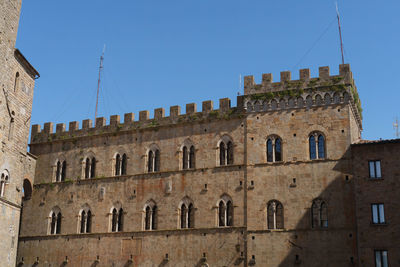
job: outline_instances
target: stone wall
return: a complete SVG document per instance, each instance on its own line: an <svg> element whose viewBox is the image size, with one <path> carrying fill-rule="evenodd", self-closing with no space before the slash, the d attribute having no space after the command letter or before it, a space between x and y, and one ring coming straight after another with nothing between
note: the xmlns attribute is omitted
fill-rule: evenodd
<svg viewBox="0 0 400 267"><path fill-rule="evenodd" d="M21 199L23 196L23 182L25 178L32 183L33 179L34 158L27 154L27 149L34 84L34 79L38 74L20 52L14 48L17 35L21 4L21 0L5 0L0 2L0 118L0 173L7 173L8 179L5 186L4 195L0 197L0 207L1 211L0 220L1 227L0 232L0 261L3 266L15 266L15 261L17 250L17 239L19 228L19 223L21 204Z"/></svg>
<svg viewBox="0 0 400 267"><path fill-rule="evenodd" d="M214 110L210 101L203 102L202 111L198 112L192 103L181 116L177 107L171 107L170 117L165 117L163 109L155 109L155 118L149 119L147 111L141 112L137 122L132 114L126 114L122 124L118 116L111 116L108 126L103 118L98 118L94 128L87 119L80 130L76 122L70 122L68 132L64 124L59 124L54 134L51 123L46 123L43 130L33 125L31 152L38 156L33 197L24 204L18 261L33 265L37 259L40 266L61 265L66 259L75 266L86 266L100 256L98 266L164 266L167 253L169 266L250 266L254 264L261 266L286 266L301 262L308 266L345 266L357 259L352 172L349 148L355 138L351 135L360 131L361 124L351 122L357 120L349 90L345 85L339 95L339 101L334 101L336 91L329 91L324 84L324 89L310 89L314 100L310 105L299 106L296 98L294 107L290 105L290 95L277 99L287 102L282 109L248 109L248 103L264 96L259 94L239 96L237 107L230 107L230 99L220 99L220 110ZM267 229L267 203L271 200L279 200L284 206L284 229ZM328 228L311 228L311 205L316 198L323 199L328 205ZM230 196L234 206L233 227L218 227L218 201L225 196ZM193 229L180 229L180 203L187 196L195 206L195 223ZM308 140L311 133L316 131L324 135L326 157L310 161ZM150 231L144 229L145 205L150 199L156 202L159 209L158 230ZM267 162L266 143L269 136L279 136L282 141L282 162ZM228 137L234 144L234 163L228 166L219 166L219 143ZM110 233L110 210L117 205L124 208L124 228L122 233ZM92 233L79 235L79 211L88 206L93 214ZM148 173L146 165L149 148L155 145L160 149L160 172ZM182 170L182 148L184 144L193 144L195 148L195 169ZM56 206L62 211L62 227L60 235L49 235L50 211ZM115 176L115 157L117 153L127 155L127 175ZM93 179L84 179L85 160L88 156L96 158L96 173ZM63 183L54 181L57 160L67 160L66 179ZM132 262L128 262L130 254L122 251L128 239L132 246ZM320 103L316 94L330 93L330 102ZM263 100L272 101L267 94ZM327 256L334 253L335 260Z"/></svg>

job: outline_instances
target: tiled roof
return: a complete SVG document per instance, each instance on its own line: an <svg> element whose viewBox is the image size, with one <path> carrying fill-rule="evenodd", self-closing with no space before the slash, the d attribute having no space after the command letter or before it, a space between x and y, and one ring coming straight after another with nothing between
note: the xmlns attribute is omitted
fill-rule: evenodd
<svg viewBox="0 0 400 267"><path fill-rule="evenodd" d="M377 144L385 144L396 143L400 143L400 139L381 139L379 140L361 140L351 145L360 145Z"/></svg>

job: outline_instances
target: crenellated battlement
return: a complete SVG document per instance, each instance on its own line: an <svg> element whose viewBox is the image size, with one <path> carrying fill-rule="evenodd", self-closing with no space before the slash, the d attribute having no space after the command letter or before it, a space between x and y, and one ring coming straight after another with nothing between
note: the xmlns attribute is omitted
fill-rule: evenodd
<svg viewBox="0 0 400 267"><path fill-rule="evenodd" d="M195 122L217 119L228 119L242 116L246 113L257 112L264 112L296 108L309 108L324 105L351 104L361 130L361 106L350 68L349 64L341 64L339 68L339 75L330 75L329 67L319 67L319 78L310 78L310 69L303 69L299 71L300 80L291 80L291 73L287 71L281 72L281 82L272 82L272 74L262 74L262 84L256 84L253 76L246 76L244 80L244 96L237 96L237 107L231 107L231 102L229 98L219 99L219 109L214 110L213 101L203 101L201 111L197 112L197 107L195 103L186 104L186 114L181 114L181 106L170 106L170 116L165 116L165 108L155 108L152 119L148 110L140 111L138 121L132 113L125 113L123 124L119 115L110 116L108 125L105 117L96 118L94 125L91 119L82 120L82 128L79 128L79 121L69 122L68 132L65 123L56 124L56 131L53 130L54 126L51 122L45 123L43 129L38 125L32 125L31 144L102 134L111 134L121 131L136 130L161 127L173 124Z"/></svg>
<svg viewBox="0 0 400 267"><path fill-rule="evenodd" d="M181 114L181 106L170 106L170 116L165 116L165 108L158 108L154 109L154 117L150 119L150 112L146 110L139 112L139 119L135 121L135 117L133 113L128 113L124 114L124 120L122 124L120 115L114 115L110 116L108 125L105 117L97 117L94 125L92 119L86 119L82 121L82 128L79 128L79 121L69 122L69 127L67 132L65 123L56 124L54 133L54 123L50 122L45 123L42 130L40 125L32 125L31 136L31 144L38 143L75 138L77 137L90 136L100 134L113 133L122 131L161 127L173 124L182 123L197 122L202 120L223 119L228 119L232 117L238 116L244 111L236 107L231 107L231 100L228 98L219 99L219 109L213 109L213 101L210 100L202 102L202 110L198 113L196 104L192 103L186 104L186 114ZM240 101L241 97L238 97L238 102L241 107Z"/></svg>
<svg viewBox="0 0 400 267"><path fill-rule="evenodd" d="M266 74L262 74L262 80L261 84L255 83L254 76L244 76L244 94L246 95L281 91L288 90L298 90L313 87L331 86L341 84L353 84L353 77L349 64L341 64L339 67L339 75L330 75L330 70L327 66L319 68L319 77L311 78L309 69L303 69L299 70L299 80L291 80L291 71L284 71L280 73L280 82L273 82L273 78L271 73Z"/></svg>

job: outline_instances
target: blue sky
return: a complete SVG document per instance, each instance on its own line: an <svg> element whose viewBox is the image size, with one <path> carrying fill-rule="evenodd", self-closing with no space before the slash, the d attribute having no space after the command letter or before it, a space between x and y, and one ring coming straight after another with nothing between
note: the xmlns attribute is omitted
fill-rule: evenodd
<svg viewBox="0 0 400 267"><path fill-rule="evenodd" d="M48 121L56 123L93 118L94 114L99 60L104 43L106 47L99 114L109 119L109 115L134 112L137 119L139 111L163 107L168 115L171 105L180 105L184 113L186 103L196 102L199 110L203 100L214 100L214 106L218 108L218 98L230 97L236 106L236 96L239 89L239 75L254 75L257 82L261 82L261 73L273 73L274 81L279 81L280 71L291 70L293 79L298 79L298 69L310 67L312 76L318 76L318 66L330 66L333 74L338 74L338 66L341 62L334 1L327 0L279 1L255 0L204 0L200 1L180 0L122 0L118 1L96 0L77 1L23 0L20 24L16 47L20 49L42 76L36 83L33 107L32 124L42 124ZM386 1L382 4L371 0L339 1L345 51L345 61L351 65L363 106L363 139L395 138L392 122L399 114L398 104L400 93L400 86L397 82L398 68L396 62L400 57L400 19L398 15L400 1Z"/></svg>

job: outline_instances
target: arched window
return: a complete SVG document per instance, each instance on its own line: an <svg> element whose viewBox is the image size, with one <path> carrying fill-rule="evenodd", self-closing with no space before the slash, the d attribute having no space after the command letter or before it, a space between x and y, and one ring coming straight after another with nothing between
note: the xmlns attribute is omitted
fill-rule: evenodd
<svg viewBox="0 0 400 267"><path fill-rule="evenodd" d="M153 145L151 149L148 152L147 162L147 166L148 172L156 172L160 171L160 153L159 149L155 146Z"/></svg>
<svg viewBox="0 0 400 267"><path fill-rule="evenodd" d="M328 226L328 212L326 203L320 199L317 199L313 201L311 209L312 224L312 228L327 228Z"/></svg>
<svg viewBox="0 0 400 267"><path fill-rule="evenodd" d="M158 210L157 206L154 201L148 201L148 202L145 206L144 210L145 214L144 219L144 229L147 230L156 230L157 228L158 218Z"/></svg>
<svg viewBox="0 0 400 267"><path fill-rule="evenodd" d="M85 171L84 173L85 179L93 178L95 177L96 159L93 157L87 157L84 163L85 163Z"/></svg>
<svg viewBox="0 0 400 267"><path fill-rule="evenodd" d="M9 182L9 180L10 180L8 171L4 170L1 174L0 181L0 197L4 197L5 196L5 192L6 186Z"/></svg>
<svg viewBox="0 0 400 267"><path fill-rule="evenodd" d="M185 145L182 149L182 169L190 169L195 168L195 149L193 145L188 148L189 147Z"/></svg>
<svg viewBox="0 0 400 267"><path fill-rule="evenodd" d="M224 135L223 140L220 141L219 146L219 162L220 166L228 165L232 165L234 162L234 148L233 143L226 135L225 137Z"/></svg>
<svg viewBox="0 0 400 267"><path fill-rule="evenodd" d="M282 161L282 142L280 138L276 136L272 136L267 139L267 145L266 143L267 149L267 162L277 162Z"/></svg>
<svg viewBox="0 0 400 267"><path fill-rule="evenodd" d="M115 159L115 176L117 176L121 175L121 158L120 154L116 154Z"/></svg>
<svg viewBox="0 0 400 267"><path fill-rule="evenodd" d="M25 201L31 199L32 193L32 187L31 183L28 179L24 179L23 184L23 200Z"/></svg>
<svg viewBox="0 0 400 267"><path fill-rule="evenodd" d="M14 88L14 92L18 92L17 91L19 88L19 82L20 76L19 72L16 72L15 79Z"/></svg>
<svg viewBox="0 0 400 267"><path fill-rule="evenodd" d="M182 229L187 228L193 228L194 226L194 207L190 199L186 198L182 200L182 202L179 207L180 213L180 226Z"/></svg>
<svg viewBox="0 0 400 267"><path fill-rule="evenodd" d="M80 226L79 233L90 233L91 231L92 214L90 209L88 205L85 205L81 211L80 210L79 218Z"/></svg>
<svg viewBox="0 0 400 267"><path fill-rule="evenodd" d="M325 138L322 133L316 132L314 132L310 134L309 139L309 148L310 158L311 160L316 159L322 159L326 158L326 154L325 149L326 148L325 143Z"/></svg>
<svg viewBox="0 0 400 267"><path fill-rule="evenodd" d="M124 212L121 206L120 208L113 207L111 210L110 217L111 215L111 232L122 232L123 230ZM118 203L116 206L120 206Z"/></svg>
<svg viewBox="0 0 400 267"><path fill-rule="evenodd" d="M58 207L54 207L50 213L49 218L49 234L53 235L55 234L59 234L61 233L61 229L62 215L60 210Z"/></svg>
<svg viewBox="0 0 400 267"><path fill-rule="evenodd" d="M65 160L61 162L59 159L56 164L56 182L58 182L65 181L66 175L66 169L67 165Z"/></svg>
<svg viewBox="0 0 400 267"><path fill-rule="evenodd" d="M225 196L219 201L218 206L218 224L220 227L229 226L233 226L233 222L234 216L233 218L234 213L233 208L233 204L232 200L229 197Z"/></svg>
<svg viewBox="0 0 400 267"><path fill-rule="evenodd" d="M284 225L283 209L283 205L278 201L276 200L272 200L268 202L267 207L267 217L268 229L283 229Z"/></svg>

